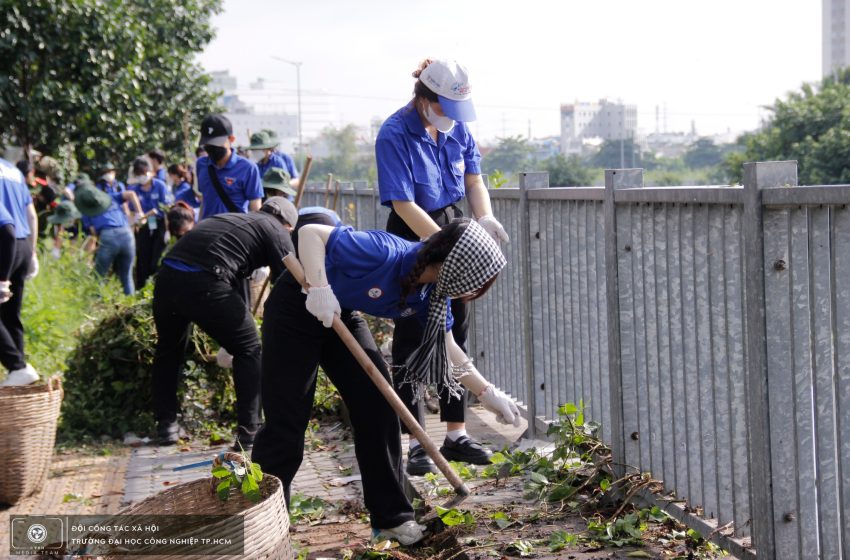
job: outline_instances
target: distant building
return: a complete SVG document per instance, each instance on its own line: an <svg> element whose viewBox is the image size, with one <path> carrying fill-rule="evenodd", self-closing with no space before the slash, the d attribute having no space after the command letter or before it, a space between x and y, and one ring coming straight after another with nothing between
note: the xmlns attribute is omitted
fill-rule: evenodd
<svg viewBox="0 0 850 560"><path fill-rule="evenodd" d="M822 63L823 75L827 76L836 70L850 65L850 37L848 33L850 29L850 0L822 0Z"/></svg>
<svg viewBox="0 0 850 560"><path fill-rule="evenodd" d="M565 154L574 154L581 153L583 144L592 139L613 140L633 138L637 129L637 105L629 105L618 102L612 102L604 99L597 102L579 102L561 105L561 151Z"/></svg>

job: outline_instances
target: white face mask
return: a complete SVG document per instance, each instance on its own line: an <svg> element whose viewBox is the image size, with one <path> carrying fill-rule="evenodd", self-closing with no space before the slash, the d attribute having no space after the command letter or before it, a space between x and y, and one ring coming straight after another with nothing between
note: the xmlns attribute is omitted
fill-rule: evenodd
<svg viewBox="0 0 850 560"><path fill-rule="evenodd" d="M149 179L149 177L146 173L145 175L140 175L131 177L130 179L130 183L133 184L137 184L142 185L147 183Z"/></svg>
<svg viewBox="0 0 850 560"><path fill-rule="evenodd" d="M109 172L101 176L107 182L111 183L115 181L116 175L114 172Z"/></svg>
<svg viewBox="0 0 850 560"><path fill-rule="evenodd" d="M436 115L432 110L430 104L426 104L424 111L424 116L427 121L436 128L439 132L446 133L450 132L454 128L455 121L448 117Z"/></svg>

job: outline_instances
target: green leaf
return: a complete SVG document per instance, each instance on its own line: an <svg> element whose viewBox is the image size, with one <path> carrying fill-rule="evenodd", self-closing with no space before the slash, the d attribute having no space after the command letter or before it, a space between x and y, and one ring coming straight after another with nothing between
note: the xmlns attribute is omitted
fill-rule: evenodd
<svg viewBox="0 0 850 560"><path fill-rule="evenodd" d="M218 498L222 501L226 501L229 499L231 482L229 479L221 482L217 485L216 491Z"/></svg>
<svg viewBox="0 0 850 560"><path fill-rule="evenodd" d="M230 470L223 466L219 465L212 469L212 476L219 479L228 478L232 474Z"/></svg>
<svg viewBox="0 0 850 560"><path fill-rule="evenodd" d="M491 519L495 522L499 529L503 529L509 526L513 523L512 521L506 513L502 511L499 511L491 515Z"/></svg>
<svg viewBox="0 0 850 560"><path fill-rule="evenodd" d="M548 485L549 483L548 479L542 474L538 472L531 472L531 480L536 483L540 485Z"/></svg>

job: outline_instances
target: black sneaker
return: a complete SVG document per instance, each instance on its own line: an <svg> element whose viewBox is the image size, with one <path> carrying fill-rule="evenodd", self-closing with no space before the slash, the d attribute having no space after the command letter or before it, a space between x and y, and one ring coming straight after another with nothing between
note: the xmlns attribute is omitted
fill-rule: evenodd
<svg viewBox="0 0 850 560"><path fill-rule="evenodd" d="M449 460L481 465L489 465L492 452L477 441L466 435L465 435L453 441L446 437L440 450L444 457Z"/></svg>
<svg viewBox="0 0 850 560"><path fill-rule="evenodd" d="M157 445L164 446L173 445L177 444L180 437L180 430L177 422L157 422Z"/></svg>
<svg viewBox="0 0 850 560"><path fill-rule="evenodd" d="M255 438L258 431L258 428L251 430L244 426L240 425L237 429L236 439L232 448L233 452L248 451L252 450Z"/></svg>
<svg viewBox="0 0 850 560"><path fill-rule="evenodd" d="M438 473L436 466L426 452L423 446L419 445L409 451L406 469L407 474L414 476L421 476L430 473Z"/></svg>

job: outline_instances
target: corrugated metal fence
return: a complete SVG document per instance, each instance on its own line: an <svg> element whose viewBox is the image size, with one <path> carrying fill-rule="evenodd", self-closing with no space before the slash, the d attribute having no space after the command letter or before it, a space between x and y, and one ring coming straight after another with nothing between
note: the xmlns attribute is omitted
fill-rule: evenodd
<svg viewBox="0 0 850 560"><path fill-rule="evenodd" d="M520 403L531 419L531 436L556 417L559 404L585 401L587 417L602 423L602 437L611 445L616 462L663 481L669 499L659 500L667 510L739 555L767 558L850 558L850 214L850 186L796 187L796 162L769 162L745 165L745 187L643 188L641 170L608 170L605 188L549 188L546 174L521 173L519 189L490 190L494 211L513 239L504 248L509 264L489 294L473 305L471 349L481 371ZM361 229L383 228L387 214L373 191L360 184L341 184L336 208L345 220ZM308 189L304 203L332 206L336 188L317 185Z"/></svg>

